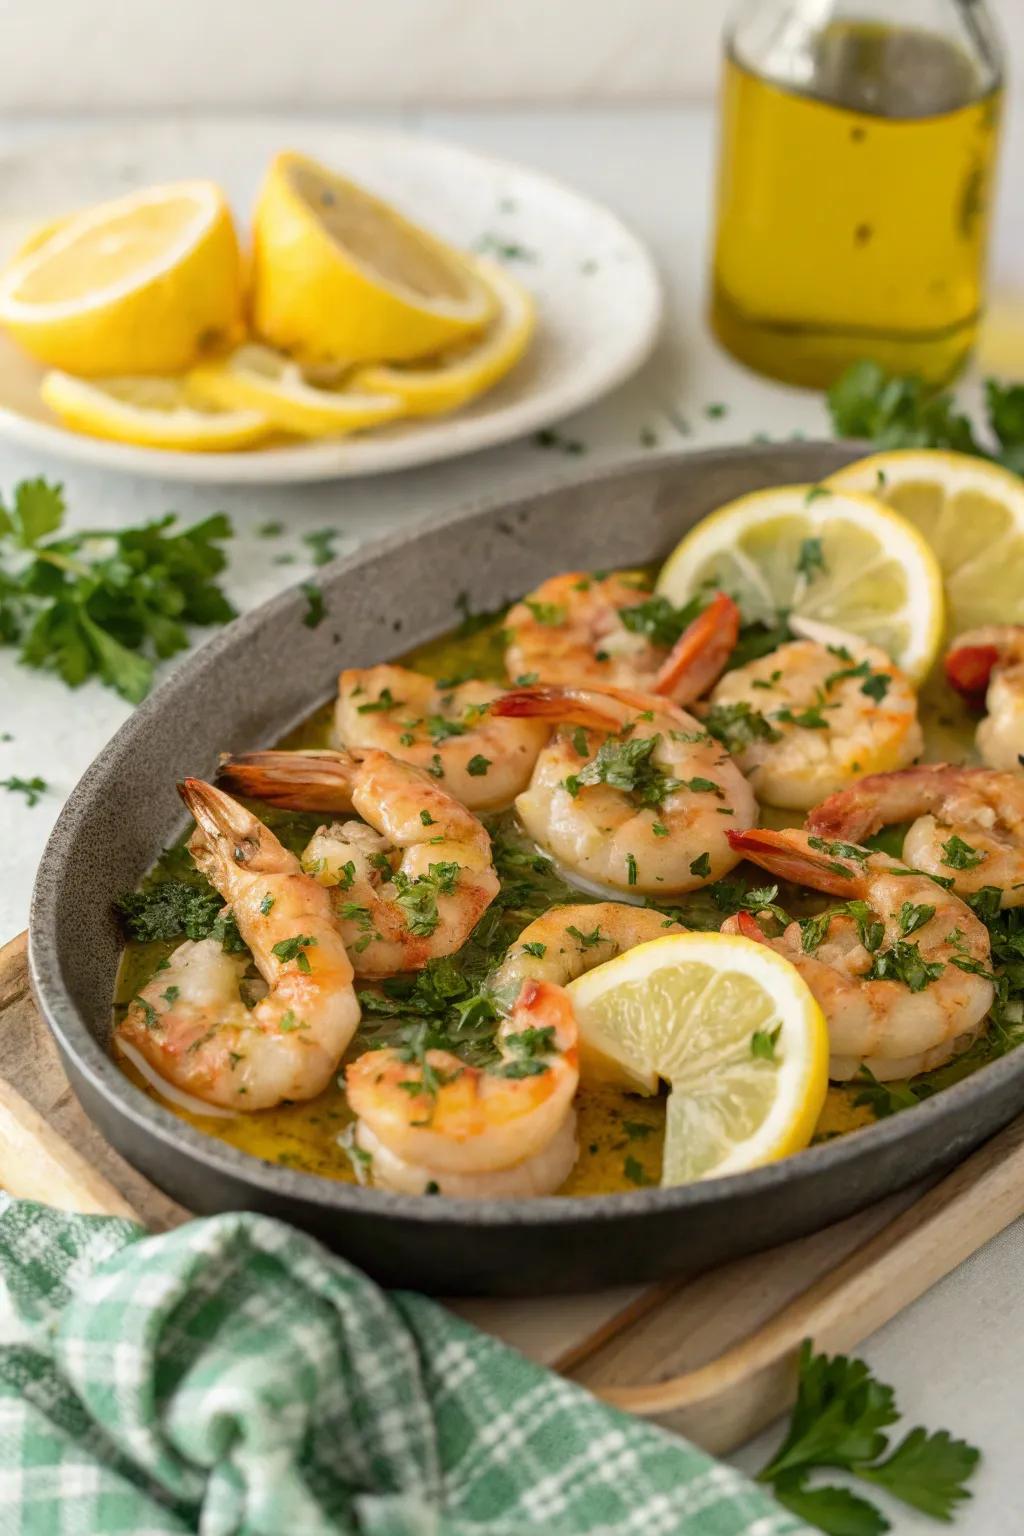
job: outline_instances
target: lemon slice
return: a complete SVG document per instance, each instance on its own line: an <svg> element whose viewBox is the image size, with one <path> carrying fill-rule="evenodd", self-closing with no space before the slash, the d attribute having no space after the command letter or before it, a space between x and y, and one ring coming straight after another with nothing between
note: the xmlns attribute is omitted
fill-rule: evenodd
<svg viewBox="0 0 1024 1536"><path fill-rule="evenodd" d="M250 409L260 412L280 430L308 437L339 435L387 423L403 413L403 402L397 395L343 387L321 387L310 382L296 363L268 347L253 343L242 345L223 360L199 366L187 378L196 394L225 409Z"/></svg>
<svg viewBox="0 0 1024 1536"><path fill-rule="evenodd" d="M426 415L452 411L493 386L520 360L528 346L537 324L532 296L496 264L482 258L476 261L477 270L494 296L499 310L481 338L466 342L425 363L401 365L376 364L358 370L351 382L351 388L398 394L407 415Z"/></svg>
<svg viewBox="0 0 1024 1536"><path fill-rule="evenodd" d="M798 485L761 490L727 504L696 525L668 558L657 581L657 590L679 605L700 592L723 589L737 600L745 622L775 623L783 615L797 615L859 637L882 648L914 681L925 677L934 661L944 631L942 579L935 557L918 530L874 497L829 487Z"/></svg>
<svg viewBox="0 0 1024 1536"><path fill-rule="evenodd" d="M827 1028L819 1006L795 968L768 947L737 935L683 932L644 943L573 981L568 988L579 1024L582 1074L610 1079L633 1091L653 1092L660 1080L669 1083L662 1183L666 1186L742 1171L786 1156L809 1145L826 1096L829 1046Z"/></svg>
<svg viewBox="0 0 1024 1536"><path fill-rule="evenodd" d="M493 314L494 301L470 262L438 239L416 226L379 198L303 156L287 152L274 158L263 185L254 216L253 317L260 337L306 364L412 359L437 352L484 329Z"/></svg>
<svg viewBox="0 0 1024 1536"><path fill-rule="evenodd" d="M976 457L947 451L910 449L878 453L852 464L830 478L829 484L843 491L869 490L912 524L933 548L944 576L951 634L992 622L1024 624L1024 481L1014 473Z"/></svg>
<svg viewBox="0 0 1024 1536"><path fill-rule="evenodd" d="M87 376L176 372L196 362L204 348L234 336L241 326L242 289L240 260L233 222L222 193L213 183L197 181L156 187L67 217L39 235L0 277L0 322L26 351L49 366Z"/></svg>
<svg viewBox="0 0 1024 1536"><path fill-rule="evenodd" d="M251 446L270 435L273 426L262 413L252 410L218 410L197 399L183 380L177 378L127 377L97 381L83 380L58 371L50 371L44 378L39 392L47 405L72 429L85 434L142 446L189 451L227 451Z"/></svg>

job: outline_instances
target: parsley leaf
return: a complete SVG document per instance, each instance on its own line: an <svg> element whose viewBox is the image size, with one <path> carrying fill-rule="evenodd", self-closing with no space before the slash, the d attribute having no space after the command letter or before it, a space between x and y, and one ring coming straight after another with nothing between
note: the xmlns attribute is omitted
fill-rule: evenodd
<svg viewBox="0 0 1024 1536"><path fill-rule="evenodd" d="M415 936L428 937L436 930L439 920L437 895L449 895L454 891L461 867L457 862L443 861L429 865L427 874L412 879L401 870L395 872L393 879L397 894L395 899L405 914L409 933Z"/></svg>
<svg viewBox="0 0 1024 1536"><path fill-rule="evenodd" d="M923 959L918 945L902 939L895 941L887 950L879 950L875 953L871 967L865 974L865 980L896 980L907 986L911 992L920 992L941 975L945 967L942 962L928 962Z"/></svg>
<svg viewBox="0 0 1024 1536"><path fill-rule="evenodd" d="M797 572L803 575L809 580L818 572L825 573L827 569L822 547L822 539L818 537L807 537L801 543L796 565Z"/></svg>
<svg viewBox="0 0 1024 1536"><path fill-rule="evenodd" d="M27 780L17 776L12 776L0 781L0 786L12 793L23 793L26 797L28 809L34 807L49 787L45 780L37 775Z"/></svg>
<svg viewBox="0 0 1024 1536"><path fill-rule="evenodd" d="M798 1393L787 1435L777 1453L758 1475L759 1481L771 1484L777 1499L797 1515L832 1536L878 1536L890 1526L875 1506L849 1490L832 1486L814 1487L809 1480L815 1470L838 1468L939 1520L948 1520L959 1503L970 1496L966 1486L980 1458L977 1450L943 1430L933 1433L914 1427L893 1450L886 1432L899 1418L892 1388L876 1379L864 1362L842 1356L814 1355L810 1341L805 1341L800 1352Z"/></svg>
<svg viewBox="0 0 1024 1536"><path fill-rule="evenodd" d="M657 806L671 793L681 787L682 781L667 775L654 765L653 757L662 739L659 733L648 738L609 739L602 743L595 757L572 777L578 786L593 786L603 783L632 794L642 806Z"/></svg>
<svg viewBox="0 0 1024 1536"><path fill-rule="evenodd" d="M142 943L180 939L182 935L195 941L210 937L218 938L227 952L243 952L246 947L240 937L232 915L222 916L223 899L207 882L197 883L169 879L154 882L142 890L123 893L114 903L115 909L129 937Z"/></svg>
<svg viewBox="0 0 1024 1536"><path fill-rule="evenodd" d="M661 594L651 596L644 601L618 610L621 623L629 632L646 637L653 645L666 649L671 649L683 633L703 609L703 601L698 596L678 608Z"/></svg>
<svg viewBox="0 0 1024 1536"><path fill-rule="evenodd" d="M325 603L321 589L313 582L302 583L301 590L306 599L307 609L302 620L305 627L312 629L317 628L326 615Z"/></svg>
<svg viewBox="0 0 1024 1536"><path fill-rule="evenodd" d="M943 856L942 863L948 867L960 870L971 870L984 861L987 855L974 848L954 833L949 839L942 844Z"/></svg>
<svg viewBox="0 0 1024 1536"><path fill-rule="evenodd" d="M732 753L737 753L758 740L771 742L779 739L780 733L772 727L763 714L756 710L748 702L740 701L735 703L713 705L704 720L704 724L709 734L719 741Z"/></svg>

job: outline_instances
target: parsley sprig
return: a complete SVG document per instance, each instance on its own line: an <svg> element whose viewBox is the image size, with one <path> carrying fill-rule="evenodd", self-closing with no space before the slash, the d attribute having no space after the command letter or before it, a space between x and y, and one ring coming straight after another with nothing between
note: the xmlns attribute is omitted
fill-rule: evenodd
<svg viewBox="0 0 1024 1536"><path fill-rule="evenodd" d="M796 1515L831 1536L881 1536L891 1525L875 1504L842 1485L812 1485L811 1477L823 1469L837 1469L938 1520L949 1521L959 1504L971 1496L966 1486L979 1461L978 1450L944 1430L929 1432L921 1427L912 1428L894 1448L885 1432L900 1419L892 1388L876 1379L862 1360L814 1353L809 1340L804 1342L800 1353L798 1394L786 1437L773 1457L758 1475L758 1480L771 1485L776 1498Z"/></svg>
<svg viewBox="0 0 1024 1536"><path fill-rule="evenodd" d="M877 362L861 361L848 368L829 390L828 403L837 436L868 438L883 448L925 447L946 448L995 460L1018 473L1024 472L1024 384L1003 385L991 378L984 383L989 443L982 442L969 418L957 409L952 393L935 391L915 376L889 375Z"/></svg>
<svg viewBox="0 0 1024 1536"><path fill-rule="evenodd" d="M234 610L215 580L227 562L221 544L232 534L229 520L220 513L178 530L173 514L135 528L58 535L66 513L62 486L40 479L19 482L9 502L0 501L0 643L18 646L23 664L55 673L73 688L95 675L132 703L138 703L151 688L155 664L189 645L189 629L223 623L234 617Z"/></svg>

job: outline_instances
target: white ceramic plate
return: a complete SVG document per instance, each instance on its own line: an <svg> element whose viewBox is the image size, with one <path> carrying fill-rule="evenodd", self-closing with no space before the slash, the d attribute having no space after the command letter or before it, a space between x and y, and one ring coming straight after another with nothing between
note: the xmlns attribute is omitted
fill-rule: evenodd
<svg viewBox="0 0 1024 1536"><path fill-rule="evenodd" d="M200 482L278 482L318 480L382 473L464 454L531 433L588 404L633 373L649 353L657 333L662 305L659 281L646 249L610 211L532 170L431 140L398 133L291 121L190 120L133 124L129 133L82 136L0 160L0 260L7 260L33 226L52 217L150 183L204 176L223 184L243 228L267 163L282 147L303 150L373 189L456 245L488 251L535 293L539 314L538 332L525 359L494 389L453 416L397 424L361 437L217 454L183 453L123 445L79 435L63 427L37 397L42 370L0 335L0 437L80 461L133 473Z"/></svg>

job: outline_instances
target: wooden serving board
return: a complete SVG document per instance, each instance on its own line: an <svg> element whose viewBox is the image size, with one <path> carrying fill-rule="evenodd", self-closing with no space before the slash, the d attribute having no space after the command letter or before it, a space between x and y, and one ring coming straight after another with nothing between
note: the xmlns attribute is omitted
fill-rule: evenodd
<svg viewBox="0 0 1024 1536"><path fill-rule="evenodd" d="M515 1301L482 1299L450 1303L459 1314L623 1409L655 1419L715 1453L727 1453L773 1420L793 1399L798 1348L806 1336L828 1352L851 1349L1024 1212L1024 1114L940 1182L894 1195L879 1205L818 1234L733 1263L695 1279L577 1296ZM68 1210L134 1216L155 1232L180 1223L190 1215L126 1163L84 1116L63 1073L53 1043L30 995L24 934L0 949L0 1188Z"/></svg>

